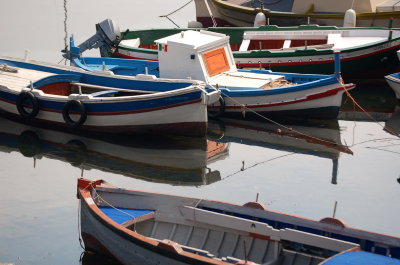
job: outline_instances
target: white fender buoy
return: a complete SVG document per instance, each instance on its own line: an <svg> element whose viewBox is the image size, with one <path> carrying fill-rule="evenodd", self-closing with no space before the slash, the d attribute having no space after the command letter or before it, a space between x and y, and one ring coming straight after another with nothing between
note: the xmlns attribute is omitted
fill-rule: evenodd
<svg viewBox="0 0 400 265"><path fill-rule="evenodd" d="M203 24L201 22L195 21L188 21L188 27L191 28L203 28Z"/></svg>
<svg viewBox="0 0 400 265"><path fill-rule="evenodd" d="M258 27L263 26L266 24L266 18L264 13L262 12L258 12L254 20L254 27Z"/></svg>
<svg viewBox="0 0 400 265"><path fill-rule="evenodd" d="M343 27L356 27L356 14L355 10L351 9L348 9L345 13L343 24Z"/></svg>

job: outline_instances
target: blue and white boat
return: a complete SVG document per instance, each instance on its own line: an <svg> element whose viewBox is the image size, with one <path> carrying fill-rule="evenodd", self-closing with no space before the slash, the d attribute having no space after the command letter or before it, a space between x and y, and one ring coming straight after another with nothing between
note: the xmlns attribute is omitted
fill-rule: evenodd
<svg viewBox="0 0 400 265"><path fill-rule="evenodd" d="M214 89L220 90L222 95L218 103L209 106L210 115L233 114L246 116L264 115L268 117L300 117L329 119L337 117L342 100L343 93L355 87L355 84L344 84L340 74L340 63L339 54L336 54L335 75L281 73L264 70L237 70L229 43L229 37L223 34L206 31L197 31L189 30L157 40L159 62L110 58L83 58L79 55L85 50L91 48L90 43L87 41L75 48L72 38L71 45L71 51L65 56L70 59L72 64L87 70L103 70L126 75L153 74L163 78L181 78L204 81L210 91ZM99 37L95 35L90 39L95 38L101 41Z"/></svg>
<svg viewBox="0 0 400 265"><path fill-rule="evenodd" d="M114 75L103 71L95 72L88 72L76 67L64 66L35 61L4 57L0 57L0 110L14 117L79 130L119 133L148 133L205 136L207 129L207 106L214 98L218 101L219 91L208 93L204 90L205 84L199 81L157 78L153 75L146 74L131 76Z"/></svg>
<svg viewBox="0 0 400 265"><path fill-rule="evenodd" d="M385 76L385 78L387 82L394 92L397 99L400 100L400 72L396 72L398 73L395 73Z"/></svg>
<svg viewBox="0 0 400 265"><path fill-rule="evenodd" d="M400 265L400 238L349 227L343 221L333 218L324 218L320 221L273 211L268 209L260 202L250 202L240 205L202 198L194 198L113 187L101 180L92 181L80 178L78 182L78 196L80 200L80 221L81 235L86 249L110 256L125 265L144 264L154 264L255 265L311 265L315 264L336 265Z"/></svg>

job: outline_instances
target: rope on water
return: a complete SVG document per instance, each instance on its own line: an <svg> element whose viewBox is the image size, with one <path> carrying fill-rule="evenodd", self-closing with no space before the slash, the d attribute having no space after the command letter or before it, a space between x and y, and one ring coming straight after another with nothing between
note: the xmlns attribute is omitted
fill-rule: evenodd
<svg viewBox="0 0 400 265"><path fill-rule="evenodd" d="M233 176L239 173L247 170L257 166L261 164L262 164L278 159L289 156L296 154L297 153L292 152L287 154L286 154L271 158L270 159L259 162L256 163L248 167L244 167L244 165L243 164L242 168L237 171L226 176L221 179L221 181Z"/></svg>
<svg viewBox="0 0 400 265"><path fill-rule="evenodd" d="M318 141L324 143L328 144L326 145L337 146L343 148L347 148L349 147L329 140L323 139L313 136L307 134L296 130L273 120L249 108L245 105L232 98L221 91L221 94L228 98L232 101L239 105L243 111L241 112L249 111L263 119L267 121L283 128L291 132L297 133L298 134ZM210 85L210 86L215 89L212 85Z"/></svg>

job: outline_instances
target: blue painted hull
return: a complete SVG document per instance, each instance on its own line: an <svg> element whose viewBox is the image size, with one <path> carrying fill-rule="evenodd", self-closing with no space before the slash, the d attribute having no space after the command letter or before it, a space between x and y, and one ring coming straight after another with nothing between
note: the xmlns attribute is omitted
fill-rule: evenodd
<svg viewBox="0 0 400 265"><path fill-rule="evenodd" d="M0 71L0 109L11 115L36 122L48 123L64 127L71 127L75 130L86 130L106 132L173 134L202 136L206 135L207 111L205 101L205 95L198 83L182 80L173 82L169 80L155 79L144 75L144 79L87 72L77 68L60 66L43 63L31 62L9 59L0 59L0 64L5 64L11 69L16 69L20 72L15 73ZM31 94L36 105L18 102L22 92ZM68 111L67 115L73 120L69 124L65 117L66 106L69 101L79 101L81 106L72 106ZM77 126L75 120L84 115L88 116ZM36 115L29 115L30 109L38 111ZM21 106L26 109L27 115L21 112ZM7 80L11 78L12 82Z"/></svg>
<svg viewBox="0 0 400 265"><path fill-rule="evenodd" d="M282 73L265 70L239 70L239 72L248 73L253 73L284 76L286 80L296 84L295 85L271 89L253 89L248 87L236 88L219 86L225 105L222 111L220 104L209 105L209 111L214 112L221 112L225 115L230 116L255 118L259 118L260 114L270 118L297 119L311 118L324 119L332 119L337 117L342 100L342 96L345 91L356 87L352 84L345 85L341 83L340 76L336 75ZM78 58L72 59L71 63L83 69L90 71L95 71L104 68L117 74L122 74L134 76L138 74L148 73L159 76L158 62L112 58L98 58L90 57L88 58Z"/></svg>

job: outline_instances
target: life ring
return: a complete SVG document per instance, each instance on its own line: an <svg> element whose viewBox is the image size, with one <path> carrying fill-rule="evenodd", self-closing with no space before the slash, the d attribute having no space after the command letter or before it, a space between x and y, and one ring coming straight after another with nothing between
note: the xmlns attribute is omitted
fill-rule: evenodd
<svg viewBox="0 0 400 265"><path fill-rule="evenodd" d="M22 117L30 119L36 117L39 111L39 104L38 100L32 92L28 91L22 91L17 97L16 102L16 106L19 113ZM32 110L28 112L24 106L24 104L30 106L31 106Z"/></svg>
<svg viewBox="0 0 400 265"><path fill-rule="evenodd" d="M218 110L214 111L209 111L208 109L208 117L213 118L219 117L219 116L225 112L225 101L223 97L221 95L219 98L219 106Z"/></svg>
<svg viewBox="0 0 400 265"><path fill-rule="evenodd" d="M86 108L82 102L78 100L69 100L64 106L62 110L62 112L63 118L67 125L74 128L79 126L83 124L86 120L87 116L87 113ZM71 112L75 112L80 113L80 116L78 120L73 120L70 115Z"/></svg>

